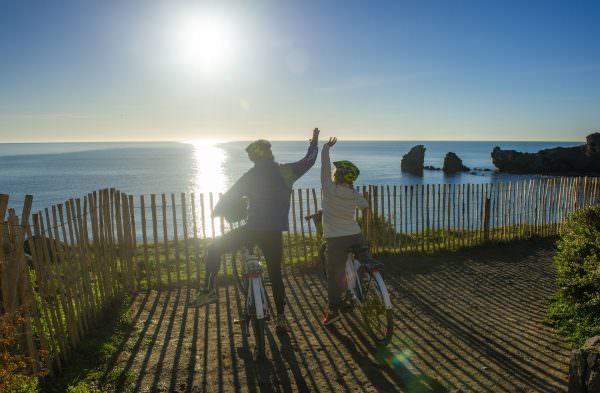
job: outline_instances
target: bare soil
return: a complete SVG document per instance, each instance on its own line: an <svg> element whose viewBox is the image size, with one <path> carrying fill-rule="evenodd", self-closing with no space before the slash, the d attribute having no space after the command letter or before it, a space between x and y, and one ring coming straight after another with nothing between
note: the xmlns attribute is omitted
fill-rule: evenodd
<svg viewBox="0 0 600 393"><path fill-rule="evenodd" d="M242 334L242 326L235 323L243 298L233 283L220 285L218 304L196 308L191 305L196 291L186 289L138 294L132 306L132 318L136 328L124 341L112 367L128 377L120 389L132 388L138 392L445 392L558 392L566 390L569 348L544 321L549 296L555 291L554 272L551 261L554 251L552 241L535 240L426 256L390 256L381 258L386 264L386 281L391 289L395 316L395 336L388 348L376 348L362 328L356 314L347 314L335 328L324 328L320 321L326 302L326 285L317 269L287 268L285 281L288 300L289 335L277 335L272 324L267 325L268 360L257 364L250 355L253 339Z"/></svg>

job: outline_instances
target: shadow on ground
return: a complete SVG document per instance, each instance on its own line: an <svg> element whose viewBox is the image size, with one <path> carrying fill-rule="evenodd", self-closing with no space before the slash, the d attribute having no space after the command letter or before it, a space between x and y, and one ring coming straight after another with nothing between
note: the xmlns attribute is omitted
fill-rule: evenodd
<svg viewBox="0 0 600 393"><path fill-rule="evenodd" d="M386 257L386 280L392 292L396 321L393 342L386 348L376 348L363 331L359 319L350 313L334 328L323 328L319 321L326 304L325 283L316 270L287 270L286 279L290 331L288 335L276 335L272 326L268 327L268 362L254 363L247 349L253 341L242 334L242 327L235 323L243 300L235 285L220 287L218 304L196 308L188 305L195 294L193 289L140 293L134 301L132 313L134 332L126 337L112 363L124 375L135 375L134 380L126 383L124 377L118 389L132 388L138 392L293 392L298 391L333 392L432 392L475 391L544 392L565 391L568 366L568 348L550 327L543 324L548 298L555 290L551 259L553 252L551 241L530 241L431 256Z"/></svg>

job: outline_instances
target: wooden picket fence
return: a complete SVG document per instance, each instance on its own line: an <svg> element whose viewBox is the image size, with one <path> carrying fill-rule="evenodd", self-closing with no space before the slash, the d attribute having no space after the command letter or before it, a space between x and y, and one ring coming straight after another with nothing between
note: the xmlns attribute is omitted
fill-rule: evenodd
<svg viewBox="0 0 600 393"><path fill-rule="evenodd" d="M32 196L26 196L20 217L14 209L8 209L9 196L0 194L0 292L2 298L2 315L26 315L26 323L20 327L21 340L16 350L28 355L32 371L46 369L53 373L58 372L67 364L92 327L100 323L105 312L124 294L144 290L197 285L203 280L206 248L210 240L231 229L222 219L213 217L212 212L220 195L187 193L133 196L114 189L104 189L32 213ZM579 208L598 204L600 197L599 179L584 177L547 177L492 184L453 184L398 186L365 186L359 188L370 201L370 208L355 215L375 253L433 252L480 245L492 241L504 241L559 234L570 213ZM313 222L304 218L320 210L320 191L316 189L299 189L292 192L290 215L290 230L283 235L286 263L312 262L317 255L321 237ZM229 273L237 258L225 257L224 274Z"/></svg>

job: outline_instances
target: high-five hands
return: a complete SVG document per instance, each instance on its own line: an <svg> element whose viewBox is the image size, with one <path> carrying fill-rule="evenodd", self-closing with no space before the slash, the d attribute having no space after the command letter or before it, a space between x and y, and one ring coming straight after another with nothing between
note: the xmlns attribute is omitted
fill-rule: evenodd
<svg viewBox="0 0 600 393"><path fill-rule="evenodd" d="M327 143L326 144L329 148L333 147L337 142L337 138L335 137L331 137Z"/></svg>

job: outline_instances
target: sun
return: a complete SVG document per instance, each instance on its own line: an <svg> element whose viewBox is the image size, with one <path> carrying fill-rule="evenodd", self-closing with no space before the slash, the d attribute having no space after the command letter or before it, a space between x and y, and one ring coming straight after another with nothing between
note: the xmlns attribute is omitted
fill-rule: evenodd
<svg viewBox="0 0 600 393"><path fill-rule="evenodd" d="M223 17L218 15L201 15L197 16L186 16L181 18L178 23L176 29L176 33L174 38L178 62L183 65L206 72L214 72L222 69L230 64L234 50L234 36L232 22Z"/></svg>

